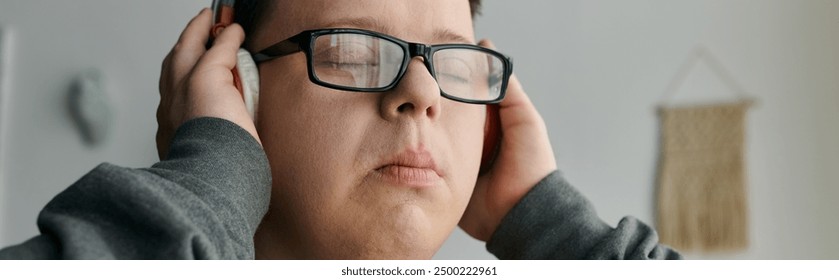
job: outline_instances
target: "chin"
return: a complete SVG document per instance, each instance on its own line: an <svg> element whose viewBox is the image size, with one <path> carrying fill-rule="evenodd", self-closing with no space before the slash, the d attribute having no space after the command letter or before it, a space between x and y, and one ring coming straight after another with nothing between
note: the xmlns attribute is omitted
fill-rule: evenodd
<svg viewBox="0 0 839 280"><path fill-rule="evenodd" d="M441 223L437 217L429 216L426 211L415 205L401 205L385 213L376 213L373 220L364 224L347 225L355 228L352 240L344 240L346 245L353 244L343 248L339 254L344 256L335 256L340 259L431 259L453 229L446 223Z"/></svg>

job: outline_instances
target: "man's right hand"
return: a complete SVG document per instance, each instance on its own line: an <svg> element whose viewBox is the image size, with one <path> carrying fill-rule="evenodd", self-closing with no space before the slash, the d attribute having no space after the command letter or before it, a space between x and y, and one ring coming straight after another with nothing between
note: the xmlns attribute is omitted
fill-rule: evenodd
<svg viewBox="0 0 839 280"><path fill-rule="evenodd" d="M205 8L187 25L174 47L163 61L159 85L160 95L160 102L157 112L158 129L156 139L159 157L163 161L167 156L170 143L178 127L189 120L201 117L215 117L228 120L238 125L247 131L261 144L252 119L248 113L240 93L234 85L232 72L237 62L237 52L244 39L244 32L238 24L231 25L224 29L215 40L211 48L206 48L212 22L212 11Z"/></svg>

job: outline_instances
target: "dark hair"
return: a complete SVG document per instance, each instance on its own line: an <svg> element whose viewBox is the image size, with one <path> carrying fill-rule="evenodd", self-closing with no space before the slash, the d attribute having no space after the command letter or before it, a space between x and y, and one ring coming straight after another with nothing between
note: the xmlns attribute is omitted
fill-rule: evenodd
<svg viewBox="0 0 839 280"><path fill-rule="evenodd" d="M235 8L236 14L234 20L242 26L246 34L246 36L252 34L256 28L266 20L266 15L265 11L269 11L272 10L274 1L270 0L240 0L236 2ZM480 14L481 0L469 0L472 17Z"/></svg>

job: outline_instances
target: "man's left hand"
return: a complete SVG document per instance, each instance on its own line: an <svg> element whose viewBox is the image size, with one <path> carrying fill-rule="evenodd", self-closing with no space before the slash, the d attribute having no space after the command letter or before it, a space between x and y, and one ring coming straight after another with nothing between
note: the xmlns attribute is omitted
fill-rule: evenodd
<svg viewBox="0 0 839 280"><path fill-rule="evenodd" d="M473 194L465 212L459 223L460 227L473 237L483 241L488 241L499 225L504 216L542 179L557 169L553 151L549 140L545 123L523 90L517 78L514 74L510 79L505 98L500 104L499 110L502 138L496 160L489 170L478 177ZM495 48L489 40L482 40L479 45L490 48Z"/></svg>

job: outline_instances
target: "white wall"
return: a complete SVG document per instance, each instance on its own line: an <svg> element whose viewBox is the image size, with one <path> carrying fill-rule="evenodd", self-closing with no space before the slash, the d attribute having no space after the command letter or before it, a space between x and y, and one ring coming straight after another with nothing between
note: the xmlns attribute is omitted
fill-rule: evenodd
<svg viewBox="0 0 839 280"><path fill-rule="evenodd" d="M502 51L514 57L516 72L547 122L560 168L569 180L588 196L605 220L613 225L623 216L632 215L653 223L657 121L653 110L671 79L697 43L707 46L759 103L749 114L747 159L748 163L752 246L744 252L725 254L687 253L692 258L839 258L839 221L833 217L839 208L834 202L839 196L839 128L839 1L829 0L664 0L486 1L483 15L477 22L478 36L492 38ZM2 164L0 246L20 242L38 232L34 225L38 210L54 195L103 160L129 166L147 166L156 160L154 142L158 65L188 19L211 1L0 0L0 26L14 30L12 73L2 119ZM72 78L89 66L105 69L108 92L115 109L114 132L105 146L86 147L69 120L64 100ZM679 91L675 101L688 102L730 98L730 91L700 64ZM480 242L474 241L458 230L436 258L490 258Z"/></svg>

